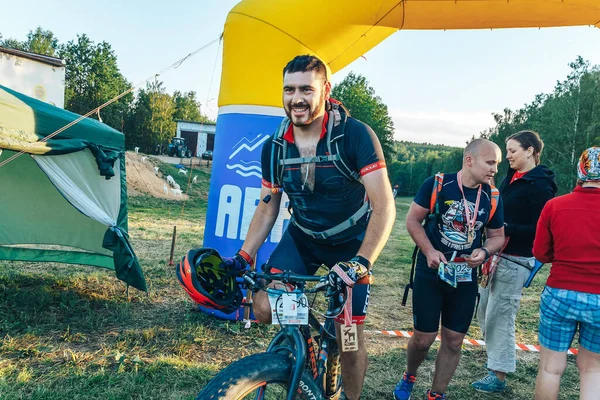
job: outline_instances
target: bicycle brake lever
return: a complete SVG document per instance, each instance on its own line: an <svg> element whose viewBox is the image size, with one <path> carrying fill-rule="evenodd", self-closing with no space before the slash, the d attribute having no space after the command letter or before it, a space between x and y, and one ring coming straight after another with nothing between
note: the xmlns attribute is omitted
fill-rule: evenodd
<svg viewBox="0 0 600 400"><path fill-rule="evenodd" d="M248 284L250 288L254 288L258 287L258 285L254 279L252 278L247 274L246 273L243 277L244 281Z"/></svg>
<svg viewBox="0 0 600 400"><path fill-rule="evenodd" d="M320 282L313 287L313 289L315 292L327 287L330 284L326 281L321 281L323 282Z"/></svg>

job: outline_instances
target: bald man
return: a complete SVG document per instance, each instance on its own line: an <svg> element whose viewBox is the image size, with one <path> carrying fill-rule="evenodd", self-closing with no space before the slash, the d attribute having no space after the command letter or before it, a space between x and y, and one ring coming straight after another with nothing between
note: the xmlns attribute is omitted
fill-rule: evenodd
<svg viewBox="0 0 600 400"><path fill-rule="evenodd" d="M471 323L477 296L477 268L491 255L500 250L504 242L504 223L502 203L497 191L491 184L502 156L500 148L492 142L484 139L475 139L464 149L462 169L457 173L441 174L429 178L422 184L407 214L406 227L418 249L413 287L413 311L414 333L408 344L406 369L394 392L395 400L409 400L415 382L418 368L424 360L439 331L440 315L442 321L441 346L437 356L433 382L424 399L445 399L446 388L456 369L460 358L463 339ZM483 229L487 239L483 242Z"/></svg>

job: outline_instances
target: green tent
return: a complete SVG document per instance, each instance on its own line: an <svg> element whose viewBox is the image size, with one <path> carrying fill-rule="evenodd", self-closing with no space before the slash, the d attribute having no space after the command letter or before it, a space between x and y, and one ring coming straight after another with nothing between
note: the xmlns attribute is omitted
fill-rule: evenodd
<svg viewBox="0 0 600 400"><path fill-rule="evenodd" d="M128 240L127 227L127 199L124 138L123 134L93 119L86 118L46 141L41 140L80 117L76 114L26 96L0 85L0 181L3 185L0 200L0 259L42 262L56 262L96 266L115 270L117 277L137 289L146 291L147 287L139 262Z"/></svg>

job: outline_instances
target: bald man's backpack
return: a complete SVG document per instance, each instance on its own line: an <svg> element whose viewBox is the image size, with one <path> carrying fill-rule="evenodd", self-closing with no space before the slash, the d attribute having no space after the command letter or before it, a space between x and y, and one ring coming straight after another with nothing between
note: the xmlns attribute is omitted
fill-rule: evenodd
<svg viewBox="0 0 600 400"><path fill-rule="evenodd" d="M430 199L430 204L428 217L423 222L423 226L431 220L439 221L440 217L440 203L444 201L440 195L441 190L442 192L444 175L443 173L437 173L434 177L434 182ZM416 245L413 251L411 268L409 282L405 287L401 305L406 306L409 292L413 287L416 262L419 250L419 249ZM491 207L488 219L488 223L492 219L496 212L500 196L499 190L490 184L490 191Z"/></svg>

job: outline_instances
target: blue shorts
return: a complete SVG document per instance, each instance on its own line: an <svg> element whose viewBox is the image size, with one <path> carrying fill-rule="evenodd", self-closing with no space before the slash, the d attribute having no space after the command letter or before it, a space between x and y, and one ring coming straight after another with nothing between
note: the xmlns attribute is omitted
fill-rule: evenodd
<svg viewBox="0 0 600 400"><path fill-rule="evenodd" d="M314 241L292 224L289 224L280 241L271 255L268 262L274 269L282 271L291 271L299 274L314 275L321 265L331 268L338 262L351 260L357 253L362 243L360 239L354 239L335 245L325 244ZM367 311L370 292L370 284L361 284L357 283L354 287L352 295L352 322L359 325L364 323ZM343 313L334 320L340 323L344 322Z"/></svg>
<svg viewBox="0 0 600 400"><path fill-rule="evenodd" d="M595 353L600 353L600 295L555 288L546 286L542 294L540 306L540 319L538 339L541 345L553 351L564 352L570 348L572 341L579 325L579 344L586 349Z"/></svg>

